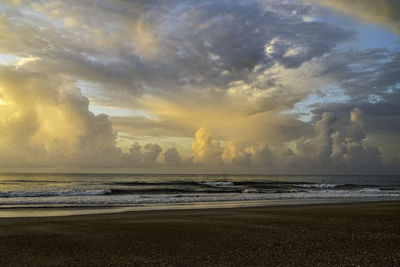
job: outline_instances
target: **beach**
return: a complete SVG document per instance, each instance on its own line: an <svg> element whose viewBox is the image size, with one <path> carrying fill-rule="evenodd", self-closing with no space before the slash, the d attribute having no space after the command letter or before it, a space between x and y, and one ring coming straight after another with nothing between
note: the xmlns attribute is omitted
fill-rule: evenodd
<svg viewBox="0 0 400 267"><path fill-rule="evenodd" d="M400 201L390 201L386 202L329 204L320 204L289 206L217 209L145 211L77 216L24 218L0 218L0 266L137 266L141 265L160 266L172 265L177 266L197 266L216 265L220 266L303 265L359 265L392 266L400 264Z"/></svg>

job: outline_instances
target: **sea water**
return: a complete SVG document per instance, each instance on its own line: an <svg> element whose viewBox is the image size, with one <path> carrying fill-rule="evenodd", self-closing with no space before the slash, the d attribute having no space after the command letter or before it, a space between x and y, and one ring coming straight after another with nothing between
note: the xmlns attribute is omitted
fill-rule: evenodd
<svg viewBox="0 0 400 267"><path fill-rule="evenodd" d="M288 204L366 201L373 200L400 200L400 176L383 176L378 175L360 176L304 175L300 176L274 175L165 175L158 174L0 174L0 217L19 216L25 216L41 214L51 214L47 209L61 208L68 214L78 214L91 212L96 213L118 209L119 211L137 209L169 209L182 208L248 206ZM65 208L73 208L67 212ZM59 209L56 215L60 215Z"/></svg>

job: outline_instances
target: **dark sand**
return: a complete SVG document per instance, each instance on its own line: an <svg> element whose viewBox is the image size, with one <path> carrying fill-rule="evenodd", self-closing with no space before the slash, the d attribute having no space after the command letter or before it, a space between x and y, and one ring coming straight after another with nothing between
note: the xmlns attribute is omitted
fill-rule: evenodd
<svg viewBox="0 0 400 267"><path fill-rule="evenodd" d="M80 266L173 265L177 266L218 265L226 266L287 265L301 266L308 265L349 265L400 266L400 202L381 202L379 203L338 204L224 209L134 212L119 214L74 216L67 217L0 219L0 266L59 266Z"/></svg>

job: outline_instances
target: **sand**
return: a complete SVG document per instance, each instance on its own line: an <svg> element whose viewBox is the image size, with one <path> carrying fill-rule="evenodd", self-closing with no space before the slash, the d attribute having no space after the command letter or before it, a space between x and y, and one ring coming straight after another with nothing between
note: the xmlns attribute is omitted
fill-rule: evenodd
<svg viewBox="0 0 400 267"><path fill-rule="evenodd" d="M265 266L290 265L294 266L315 265L351 265L400 266L400 202L378 202L370 203L332 204L293 206L199 210L161 211L132 212L116 214L37 218L0 219L0 266L140 266L144 265L157 266L171 265L176 266Z"/></svg>

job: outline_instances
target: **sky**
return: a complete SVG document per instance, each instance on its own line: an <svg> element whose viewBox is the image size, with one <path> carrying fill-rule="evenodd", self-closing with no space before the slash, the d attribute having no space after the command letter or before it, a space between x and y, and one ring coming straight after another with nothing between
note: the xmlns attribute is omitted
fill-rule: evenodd
<svg viewBox="0 0 400 267"><path fill-rule="evenodd" d="M94 1L4 0L0 2L0 172L102 172L316 174L400 174L400 4L398 0L283 0L192 0L98 0Z"/></svg>

